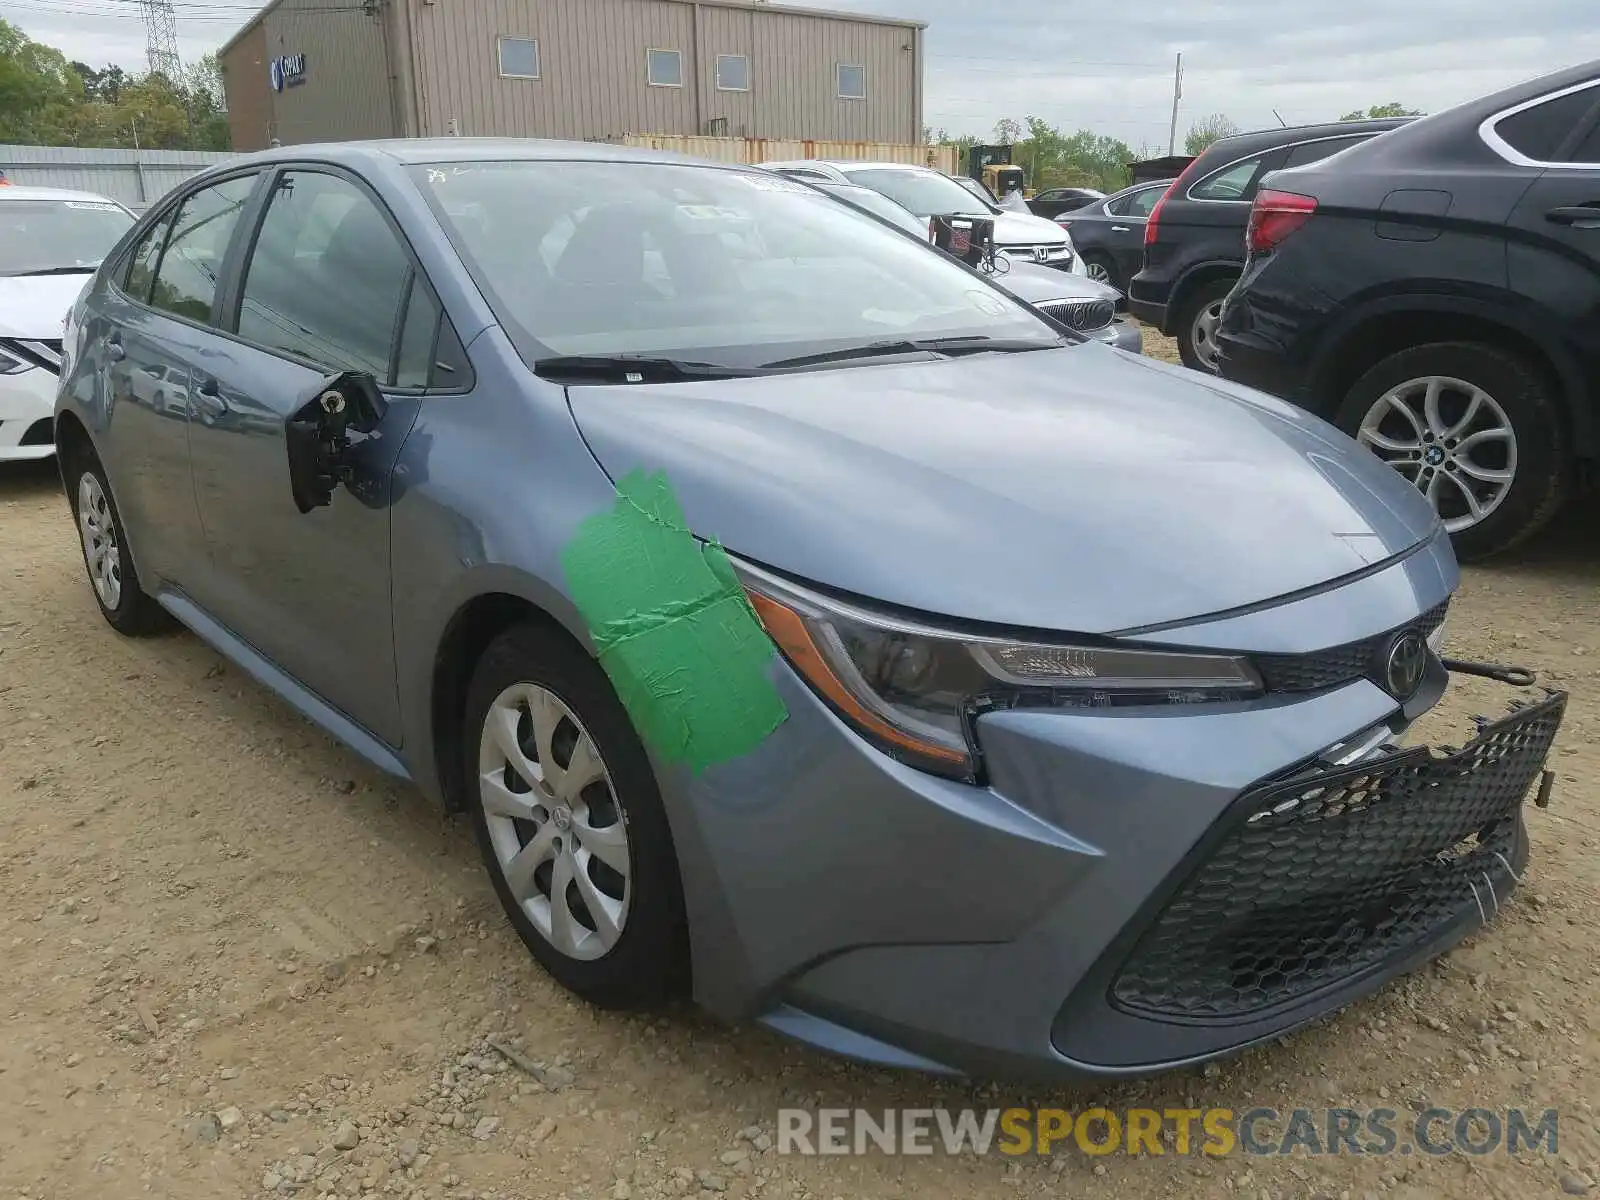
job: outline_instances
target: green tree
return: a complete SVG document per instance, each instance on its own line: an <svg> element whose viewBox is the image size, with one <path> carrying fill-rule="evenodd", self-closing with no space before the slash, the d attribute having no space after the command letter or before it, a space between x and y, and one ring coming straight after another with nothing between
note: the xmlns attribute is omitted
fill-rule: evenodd
<svg viewBox="0 0 1600 1200"><path fill-rule="evenodd" d="M51 144L59 139L63 121L71 110L83 101L83 81L58 50L33 41L8 21L0 20L0 142L23 144Z"/></svg>
<svg viewBox="0 0 1600 1200"><path fill-rule="evenodd" d="M1005 118L996 123L994 130L994 143L999 144L1014 144L1022 140L1025 131L1023 125L1014 119L1010 118Z"/></svg>
<svg viewBox="0 0 1600 1200"><path fill-rule="evenodd" d="M1364 113L1359 109L1343 115L1339 120L1348 121L1415 116L1423 115L1420 110L1410 110L1397 101L1379 105L1373 105Z"/></svg>
<svg viewBox="0 0 1600 1200"><path fill-rule="evenodd" d="M1240 130L1239 126L1224 114L1216 113L1208 116L1192 125L1185 139L1185 152L1192 156L1198 156L1218 140L1238 134Z"/></svg>

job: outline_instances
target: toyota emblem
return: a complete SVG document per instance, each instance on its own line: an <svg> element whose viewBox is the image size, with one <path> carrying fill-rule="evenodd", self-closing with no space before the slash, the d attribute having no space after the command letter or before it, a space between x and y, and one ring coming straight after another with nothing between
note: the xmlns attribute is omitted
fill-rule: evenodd
<svg viewBox="0 0 1600 1200"><path fill-rule="evenodd" d="M1415 632L1406 632L1397 636L1389 645L1384 672L1386 689L1396 698L1403 701L1411 698L1421 685L1426 670L1428 650L1424 639Z"/></svg>

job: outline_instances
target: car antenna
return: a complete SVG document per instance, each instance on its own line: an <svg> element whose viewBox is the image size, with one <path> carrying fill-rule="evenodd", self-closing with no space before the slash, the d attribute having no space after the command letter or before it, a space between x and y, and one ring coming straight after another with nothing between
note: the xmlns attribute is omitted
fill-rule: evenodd
<svg viewBox="0 0 1600 1200"><path fill-rule="evenodd" d="M1287 124L1275 108L1271 110L1274 115L1279 121L1281 127L1288 128Z"/></svg>

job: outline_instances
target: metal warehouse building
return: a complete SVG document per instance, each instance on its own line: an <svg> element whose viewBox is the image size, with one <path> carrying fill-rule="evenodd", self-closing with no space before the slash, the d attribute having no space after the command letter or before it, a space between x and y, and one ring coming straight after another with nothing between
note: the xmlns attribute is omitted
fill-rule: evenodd
<svg viewBox="0 0 1600 1200"><path fill-rule="evenodd" d="M922 140L923 24L916 22L792 7L752 0L274 0L220 50L234 148L251 151L271 144L392 136L481 135L610 139L633 133L915 144Z"/></svg>

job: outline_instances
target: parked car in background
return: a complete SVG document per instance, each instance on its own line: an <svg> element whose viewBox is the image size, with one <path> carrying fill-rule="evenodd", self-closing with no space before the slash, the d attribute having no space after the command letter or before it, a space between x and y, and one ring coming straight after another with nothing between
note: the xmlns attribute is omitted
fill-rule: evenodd
<svg viewBox="0 0 1600 1200"><path fill-rule="evenodd" d="M1223 375L1271 391L1335 422L1418 485L1467 559L1513 547L1539 528L1592 472L1600 446L1600 62L1591 62L1460 105L1321 163L1266 176L1254 200L1244 274L1227 301L1218 335Z"/></svg>
<svg viewBox="0 0 1600 1200"><path fill-rule="evenodd" d="M1065 213L1081 209L1106 198L1106 193L1092 188L1063 188L1044 189L1027 202L1028 209L1036 215L1053 219Z"/></svg>
<svg viewBox="0 0 1600 1200"><path fill-rule="evenodd" d="M1009 293L1074 330L1131 353L1143 353L1142 331L1136 322L1116 314L1122 297L1116 290L1091 279L1021 261L1002 260L986 275ZM843 203L895 226L912 236L934 243L933 221L925 221L880 192L859 185L820 181L804 181Z"/></svg>
<svg viewBox="0 0 1600 1200"><path fill-rule="evenodd" d="M1217 367L1216 328L1223 300L1241 274L1245 258L1244 234L1260 178L1273 170L1315 162L1409 122L1409 117L1273 129L1220 139L1195 159L1159 198L1144 225L1144 263L1128 284L1129 311L1177 340L1184 365L1213 373Z"/></svg>
<svg viewBox="0 0 1600 1200"><path fill-rule="evenodd" d="M1057 218L1058 223L1068 230L1091 278L1104 282L1126 293L1131 279L1142 267L1144 254L1144 230L1147 217L1169 185L1169 180L1133 186Z"/></svg>
<svg viewBox="0 0 1600 1200"><path fill-rule="evenodd" d="M945 174L929 168L904 164L831 160L798 160L762 163L763 168L806 181L826 180L858 184L882 192L919 217L956 214L979 215L996 219L996 247L1009 257L1084 275L1088 274L1076 254L1069 234L1054 222L1028 213L1018 213L981 199Z"/></svg>
<svg viewBox="0 0 1600 1200"><path fill-rule="evenodd" d="M955 173L945 173L946 177L954 181L982 202L986 208L996 206L997 198L981 180Z"/></svg>
<svg viewBox="0 0 1600 1200"><path fill-rule="evenodd" d="M73 301L105 255L135 222L129 210L104 196L81 191L7 184L0 192L0 462L46 458L53 454L52 418L64 320Z"/></svg>
<svg viewBox="0 0 1600 1200"><path fill-rule="evenodd" d="M1394 745L1442 696L1448 675L1433 646L1459 578L1447 539L1418 492L1336 429L1269 396L1080 340L927 247L804 186L744 167L589 143L446 138L282 148L234 158L184 182L134 226L73 306L55 432L94 601L119 633L147 633L172 616L369 762L468 816L506 919L555 981L597 1006L643 1008L688 991L713 1012L890 1067L1059 1079L1184 1070L1318 1020L1454 944L1508 905L1530 853L1521 807L1563 719L1560 691L1487 726L1452 757ZM159 364L188 376L190 419L126 400L137 373Z"/></svg>

